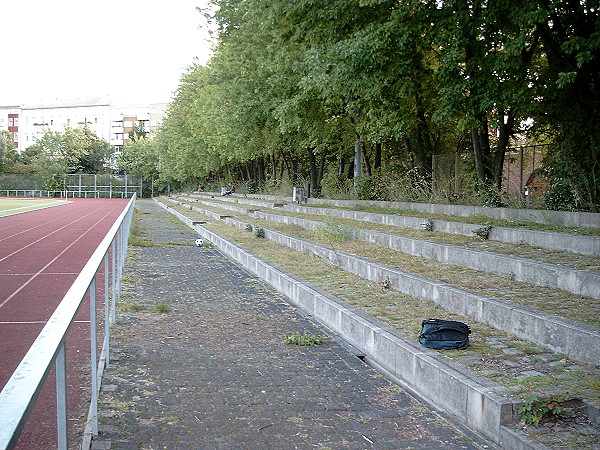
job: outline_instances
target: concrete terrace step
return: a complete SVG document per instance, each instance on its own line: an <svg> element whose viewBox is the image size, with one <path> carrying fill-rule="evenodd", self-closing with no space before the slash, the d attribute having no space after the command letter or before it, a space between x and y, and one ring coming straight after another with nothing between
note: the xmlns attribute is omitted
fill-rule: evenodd
<svg viewBox="0 0 600 450"><path fill-rule="evenodd" d="M351 208L358 206L372 206L404 210L412 210L425 213L461 216L465 217L474 216L481 216L495 219L519 222L530 222L567 227L582 228L600 228L600 213L544 210L538 209L524 209L501 207L491 207L429 203L364 200L342 200L311 198L306 199L308 204L331 205L340 207ZM292 197L284 197L256 194L247 194L248 197L266 199L273 201L293 202Z"/></svg>
<svg viewBox="0 0 600 450"><path fill-rule="evenodd" d="M403 387L434 407L444 411L466 426L485 435L504 448L523 449L546 448L535 444L519 433L507 427L515 420L516 407L505 388L483 377L475 375L471 371L435 352L417 345L379 321L284 271L277 268L217 234L199 225L192 225L192 220L175 210L158 202L165 208L212 243L221 251L246 269L263 279L295 304L366 355L366 361L372 363L397 380Z"/></svg>
<svg viewBox="0 0 600 450"><path fill-rule="evenodd" d="M354 239L369 242L412 255L433 259L445 263L454 264L540 286L561 289L574 294L600 299L600 274L583 270L572 269L519 257L500 255L489 252L465 248L449 244L439 243L360 228L350 227L343 227L352 233ZM194 198L192 201L199 202L206 205L229 210L270 221L298 226L308 229L318 229L326 224L322 222L285 215L279 215L222 203ZM189 197L182 196L178 197L189 201Z"/></svg>
<svg viewBox="0 0 600 450"><path fill-rule="evenodd" d="M430 223L435 231L468 236L473 236L473 232L482 226L458 222L430 219L423 217L401 216L393 214L385 214L321 207L310 207L289 203L279 206L284 210L309 214L345 218L406 228L423 229L424 223ZM565 233L543 231L520 228L493 226L489 233L489 239L497 241L516 244L523 243L538 247L596 256L600 256L600 237ZM288 199L282 199L279 203L244 197L223 197L219 200L272 208L276 205ZM327 200L317 203L318 199L309 199L311 204L323 204L341 207L348 207L357 202L351 201L339 201ZM600 217L600 214L587 213L592 214L592 218ZM192 195L199 198L212 196L200 195ZM402 204L393 202L386 202L392 204ZM550 213L553 211L541 211L545 213ZM585 213L569 213L572 215Z"/></svg>
<svg viewBox="0 0 600 450"><path fill-rule="evenodd" d="M417 275L336 250L331 250L323 246L300 239L288 236L272 230L264 229L266 238L301 252L309 251L339 268L356 274L366 279L377 282L389 279L392 288L415 298L433 301L448 310L509 333L558 353L562 353L575 360L588 364L600 363L600 329L525 307L498 298L485 296L453 285ZM225 221L240 228L245 228L247 222L229 218ZM203 213L201 208L192 207L193 210ZM180 205L178 200L169 200Z"/></svg>
<svg viewBox="0 0 600 450"><path fill-rule="evenodd" d="M566 227L585 228L600 228L600 213L543 210L535 209L524 209L497 207L489 207L462 205L449 205L430 203L396 202L385 202L369 201L316 199L310 198L309 203L334 205L339 206L373 205L397 209L412 210L426 213L465 216L482 216L496 219L521 222L532 222Z"/></svg>

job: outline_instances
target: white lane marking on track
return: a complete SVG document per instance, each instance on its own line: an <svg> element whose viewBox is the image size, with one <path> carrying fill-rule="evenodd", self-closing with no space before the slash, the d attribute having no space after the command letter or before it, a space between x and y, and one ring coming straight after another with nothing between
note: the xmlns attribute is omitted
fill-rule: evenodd
<svg viewBox="0 0 600 450"><path fill-rule="evenodd" d="M23 289L28 285L48 267L53 263L83 237L90 231L94 228L92 226L82 234L74 241L70 244L54 258L35 274L31 277L1 303L0 304L0 308L1 308L19 293ZM102 217L102 218L97 221L95 225L96 225L106 218L115 208L113 208ZM2 260L0 258L0 263Z"/></svg>
<svg viewBox="0 0 600 450"><path fill-rule="evenodd" d="M0 238L0 243L4 240L11 239L21 234L23 234L35 229L57 221L65 218L66 217L72 216L77 214L76 210L75 212L72 213L52 220L48 221L26 229L20 229L20 231L11 235ZM19 226L18 224L13 226L14 227Z"/></svg>
<svg viewBox="0 0 600 450"><path fill-rule="evenodd" d="M0 325L8 325L15 324L19 325L24 324L44 324L48 322L46 321L0 321ZM90 321L88 320L76 320L72 323L90 323Z"/></svg>
<svg viewBox="0 0 600 450"><path fill-rule="evenodd" d="M65 275L78 275L78 273L74 272L70 273L60 272L47 272L43 275L50 275L54 276ZM35 274L33 273L12 273L6 274L0 273L0 277L5 276L30 276Z"/></svg>
<svg viewBox="0 0 600 450"><path fill-rule="evenodd" d="M22 247L10 254L9 254L2 258L0 258L0 262L2 262L8 258L9 258L33 245L34 245L43 240L49 237L70 226L75 224L80 221L95 213L97 211L92 211L87 214L68 224L67 224L60 228ZM89 228L82 236L86 234L91 228ZM111 211L115 209L113 208Z"/></svg>
<svg viewBox="0 0 600 450"><path fill-rule="evenodd" d="M16 211L18 210L31 208L35 208L37 209L49 206L55 206L68 203L69 202L58 202L54 201L54 202L43 203L39 204L24 206L21 207L2 210L2 212Z"/></svg>

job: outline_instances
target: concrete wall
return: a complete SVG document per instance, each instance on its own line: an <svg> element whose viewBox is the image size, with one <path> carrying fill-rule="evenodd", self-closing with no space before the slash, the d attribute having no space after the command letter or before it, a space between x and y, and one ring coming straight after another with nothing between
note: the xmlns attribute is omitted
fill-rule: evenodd
<svg viewBox="0 0 600 450"><path fill-rule="evenodd" d="M435 352L418 345L380 322L351 307L338 299L323 292L282 270L271 266L266 262L200 225L192 225L192 221L176 211L168 209L230 258L268 283L298 306L360 350L370 359L408 386L424 400L451 415L459 422L502 445L507 435L504 426L515 419L515 405L511 402L505 389L499 385L483 377L477 376L467 369Z"/></svg>
<svg viewBox="0 0 600 450"><path fill-rule="evenodd" d="M600 363L600 329L517 305L499 298L484 296L465 289L410 273L356 256L351 255L300 239L288 236L272 230L264 229L265 237L300 252L309 251L335 266L369 280L379 282L389 279L392 288L415 298L434 301L446 309L489 325L544 347L556 353L562 353L577 361L587 364ZM226 222L241 228L245 228L246 222L227 217Z"/></svg>
<svg viewBox="0 0 600 450"><path fill-rule="evenodd" d="M310 198L306 202L314 204L350 207L369 205L386 208L412 210L434 214L441 214L463 216L482 216L496 219L520 222L532 222L558 226L582 228L600 228L600 213L594 213L528 209L500 208L460 205L447 205L427 203L393 202L352 200L335 200Z"/></svg>
<svg viewBox="0 0 600 450"><path fill-rule="evenodd" d="M575 234L532 230L522 228L500 227L495 226L490 230L489 239L509 243L519 244L523 243L538 247L570 252L594 256L600 256L600 236L591 236ZM291 203L279 206L285 210L306 214L323 215L333 217L338 217L408 228L422 229L422 224L428 220L432 223L434 231L464 235L473 237L473 231L482 226L457 222L438 220L431 220L424 217L419 218L354 211L347 211L323 207L308 207ZM232 197L220 199L225 201L249 204L259 207L273 208L276 203L267 202L245 198ZM336 204L356 201L330 201L329 204ZM600 217L600 213L595 215Z"/></svg>
<svg viewBox="0 0 600 450"><path fill-rule="evenodd" d="M583 270L578 270L517 257L500 255L451 245L411 238L393 234L379 232L351 227L344 227L357 239L373 243L416 256L425 257L446 263L458 265L502 276L540 286L561 289L571 293L597 299L600 298L600 274ZM271 221L295 225L310 229L315 229L324 226L323 222L314 221L293 216L279 215L259 211L244 209L237 206L203 200L195 200L199 203L219 208L227 209Z"/></svg>
<svg viewBox="0 0 600 450"><path fill-rule="evenodd" d="M448 310L487 324L544 347L556 353L562 353L577 361L588 364L600 361L600 331L596 328L511 303L498 298L481 295L465 289L417 275L336 250L330 249L304 240L287 236L272 230L264 229L265 237L300 252L309 251L335 266L369 280L379 282L389 279L392 288L412 297L425 300L431 300ZM246 224L230 217L227 222L241 228Z"/></svg>
<svg viewBox="0 0 600 450"><path fill-rule="evenodd" d="M507 256L440 243L411 238L398 235L351 227L345 227L354 238L413 255L433 259L442 262L471 268L477 270L502 276L540 286L562 289L575 294L600 299L600 274L588 271L572 269L519 257ZM255 217L275 222L295 225L308 229L317 229L325 225L323 222L256 211L251 214Z"/></svg>
<svg viewBox="0 0 600 450"><path fill-rule="evenodd" d="M552 232L543 232L535 230L527 230L519 228L499 227L492 227L488 239L511 243L524 243L535 246L596 256L600 256L600 236L589 236ZM346 218L407 228L422 229L422 224L428 219L344 210L301 206L297 205L285 205L283 209L296 212ZM473 231L483 226L479 225L439 220L431 220L434 232L441 232L464 235L474 237Z"/></svg>

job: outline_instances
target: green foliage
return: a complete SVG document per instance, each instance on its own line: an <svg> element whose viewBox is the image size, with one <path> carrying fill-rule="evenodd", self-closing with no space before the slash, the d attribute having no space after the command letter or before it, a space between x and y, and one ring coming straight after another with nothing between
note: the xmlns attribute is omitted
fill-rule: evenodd
<svg viewBox="0 0 600 450"><path fill-rule="evenodd" d="M489 238L489 234L491 230L492 226L491 225L487 225L473 230L472 231L473 234L480 237L481 239L486 240Z"/></svg>
<svg viewBox="0 0 600 450"><path fill-rule="evenodd" d="M165 302L161 302L155 306L154 310L155 312L164 313L170 313L172 310L169 304Z"/></svg>
<svg viewBox="0 0 600 450"><path fill-rule="evenodd" d="M600 112L600 89L597 82L600 42L598 37L599 11L582 2L566 7L560 2L531 4L510 0L501 3L450 1L432 4L411 0L400 2L368 0L292 2L281 0L232 2L228 0L215 0L211 18L218 31L214 55L206 66L192 65L184 75L157 139L157 162L150 160L163 183L195 183L201 179L248 181L263 187L268 178L275 187L285 176L294 186L301 180L310 180L313 195L353 195L366 199L431 201L432 154L470 152L474 157L474 169L479 203L494 207L505 203L500 193L504 152L517 132L529 140L542 132L559 144L554 156L544 161L554 180L569 180L579 203L590 209L600 202L600 168L598 150L600 130L594 123ZM357 141L364 145L364 176L352 183L352 149ZM521 128L529 117L534 123ZM257 187L247 184L247 193Z"/></svg>
<svg viewBox="0 0 600 450"><path fill-rule="evenodd" d="M250 180L246 182L246 193L250 194L254 194L258 192L258 187L256 182L252 180Z"/></svg>
<svg viewBox="0 0 600 450"><path fill-rule="evenodd" d="M100 173L104 171L107 162L112 152L108 143L98 137L86 126L79 128L71 128L67 126L63 132L46 131L42 137L32 146L28 150L32 164L36 167L36 171L40 173Z"/></svg>
<svg viewBox="0 0 600 450"><path fill-rule="evenodd" d="M295 332L289 335L284 335L285 343L289 345L307 346L320 345L325 343L325 341L321 335L310 335L305 331L303 334Z"/></svg>
<svg viewBox="0 0 600 450"><path fill-rule="evenodd" d="M354 234L350 228L346 226L337 224L332 222L326 222L314 232L315 234L322 239L326 240L330 242L338 242L349 241L354 239Z"/></svg>
<svg viewBox="0 0 600 450"><path fill-rule="evenodd" d="M252 225L252 232L255 237L259 238L263 238L265 237L265 233L263 228L259 226L254 225L253 227Z"/></svg>
<svg viewBox="0 0 600 450"><path fill-rule="evenodd" d="M562 406L566 402L566 397L553 397L543 398L533 395L526 398L523 404L518 407L517 411L521 416L521 421L526 424L539 425L544 418L569 418L573 409Z"/></svg>
<svg viewBox="0 0 600 450"><path fill-rule="evenodd" d="M576 197L573 192L573 188L568 183L559 181L552 185L544 195L544 200L548 209L553 210L561 210L568 211L577 209Z"/></svg>
<svg viewBox="0 0 600 450"><path fill-rule="evenodd" d="M15 148L11 135L8 131L4 130L0 130L0 173L9 172L13 165L18 162L19 157L18 153Z"/></svg>
<svg viewBox="0 0 600 450"><path fill-rule="evenodd" d="M61 173L52 173L47 176L44 183L44 188L49 191L62 191L64 188L65 176Z"/></svg>
<svg viewBox="0 0 600 450"><path fill-rule="evenodd" d="M139 176L145 179L150 179L159 175L158 170L159 153L158 144L156 140L152 138L137 138L139 139L126 141L123 147L121 154L117 157L116 164L118 169L124 172L135 176Z"/></svg>

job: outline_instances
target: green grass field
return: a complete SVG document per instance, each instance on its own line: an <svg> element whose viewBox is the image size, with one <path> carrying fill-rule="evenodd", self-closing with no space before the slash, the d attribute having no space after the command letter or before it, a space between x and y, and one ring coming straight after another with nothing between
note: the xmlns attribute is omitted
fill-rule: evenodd
<svg viewBox="0 0 600 450"><path fill-rule="evenodd" d="M36 210L69 203L67 200L39 198L41 199L0 198L0 217Z"/></svg>

